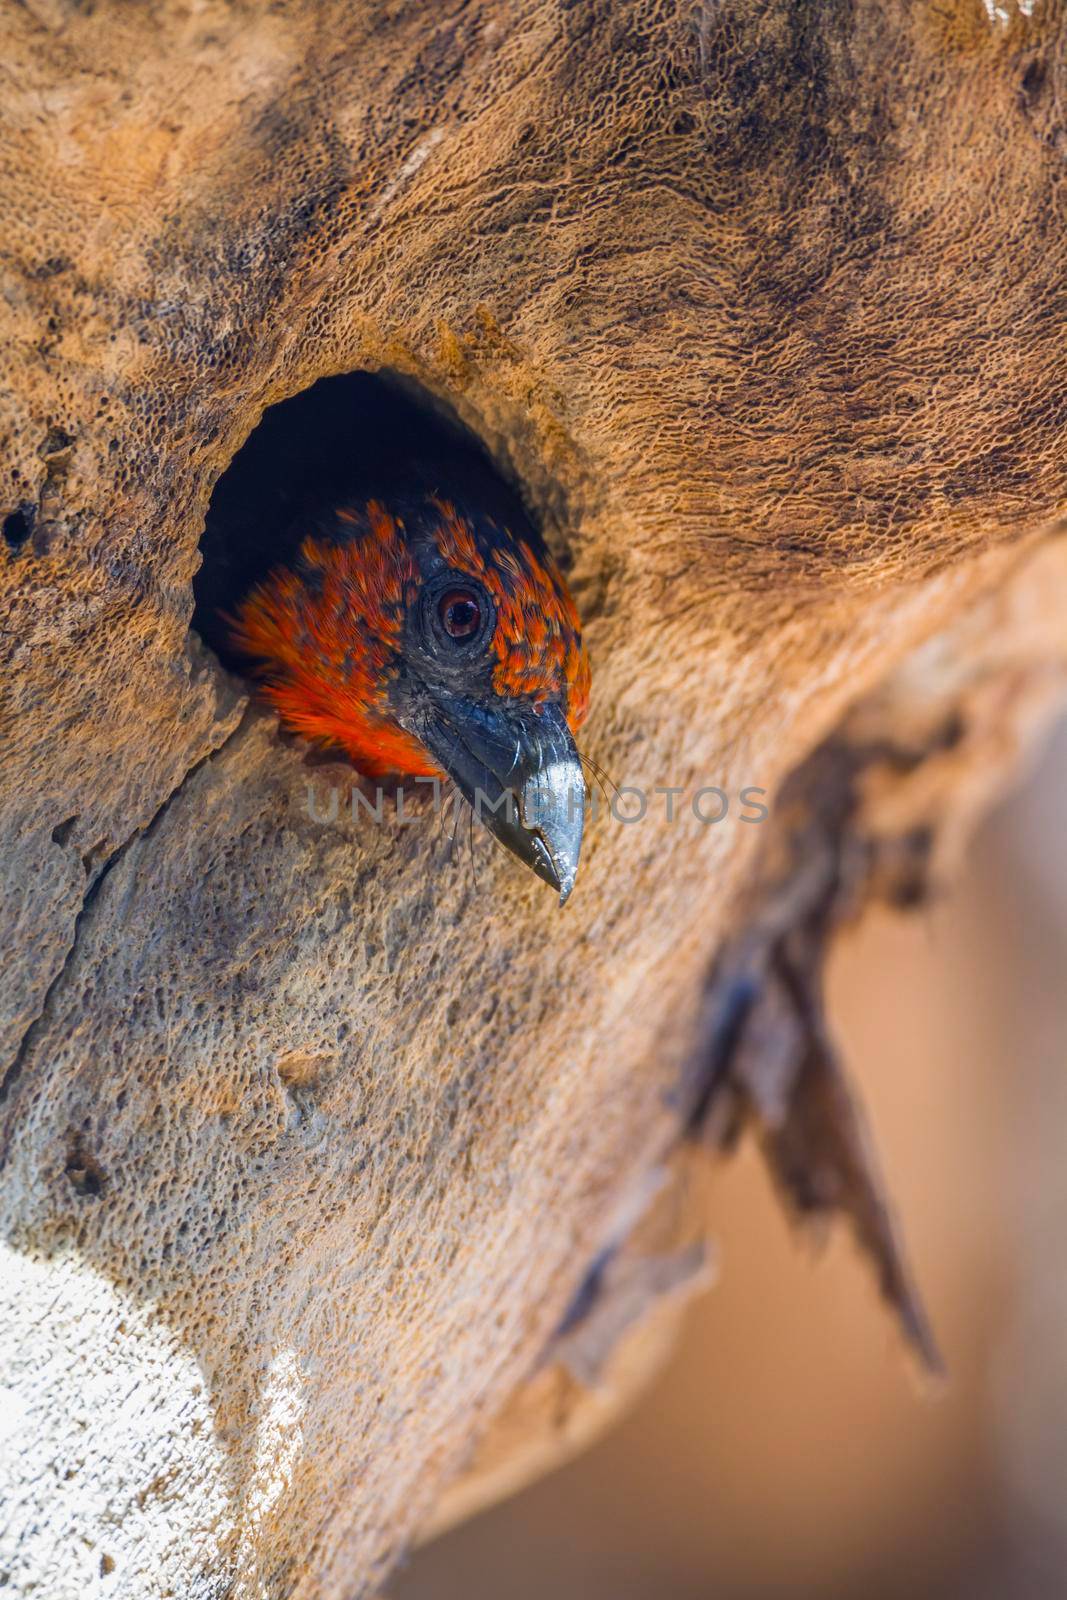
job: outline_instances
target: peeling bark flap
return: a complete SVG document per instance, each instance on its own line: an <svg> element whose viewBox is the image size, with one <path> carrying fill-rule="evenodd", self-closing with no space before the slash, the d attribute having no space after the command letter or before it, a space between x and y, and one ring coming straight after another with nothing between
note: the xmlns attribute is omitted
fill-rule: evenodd
<svg viewBox="0 0 1067 1600"><path fill-rule="evenodd" d="M943 1363L906 1255L864 1118L827 1028L822 994L825 957L833 930L873 894L914 903L925 847L918 839L875 844L857 827L856 778L870 754L830 745L816 754L782 794L782 809L795 818L785 853L770 861L744 932L721 953L711 975L703 1087L692 1122L699 1135L718 1149L732 1149L745 1128L752 1127L776 1185L790 1210L805 1220L844 1215L876 1270L881 1290L927 1374L941 1376ZM821 798L813 811L804 803L815 794Z"/></svg>

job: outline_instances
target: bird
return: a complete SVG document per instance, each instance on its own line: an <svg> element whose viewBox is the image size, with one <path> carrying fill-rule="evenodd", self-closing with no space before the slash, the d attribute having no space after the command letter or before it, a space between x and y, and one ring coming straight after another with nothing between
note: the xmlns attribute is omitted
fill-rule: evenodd
<svg viewBox="0 0 1067 1600"><path fill-rule="evenodd" d="M576 607L556 561L530 521L505 520L474 499L417 487L410 492L330 506L294 546L295 554L254 582L228 619L229 640L285 729L344 754L363 775L451 779L490 833L567 902L574 887L582 841L585 786L575 735L587 715L592 674Z"/></svg>

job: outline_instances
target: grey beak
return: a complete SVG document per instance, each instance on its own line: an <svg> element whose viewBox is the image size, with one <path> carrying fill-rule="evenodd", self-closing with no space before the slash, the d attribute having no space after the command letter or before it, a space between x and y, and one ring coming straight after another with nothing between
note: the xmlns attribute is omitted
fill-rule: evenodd
<svg viewBox="0 0 1067 1600"><path fill-rule="evenodd" d="M551 704L539 708L521 701L488 706L450 698L436 701L432 713L419 718L414 730L423 744L472 805L476 817L507 848L559 893L562 906L574 888L583 835L585 788L580 759L561 707Z"/></svg>

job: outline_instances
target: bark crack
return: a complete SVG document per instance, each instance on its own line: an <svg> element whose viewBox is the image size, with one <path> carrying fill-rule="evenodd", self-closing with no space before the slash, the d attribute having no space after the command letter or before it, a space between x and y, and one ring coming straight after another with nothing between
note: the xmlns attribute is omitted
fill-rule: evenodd
<svg viewBox="0 0 1067 1600"><path fill-rule="evenodd" d="M77 952L84 928L106 879L136 841L150 837L170 807L200 770L224 751L246 725L249 716L250 702L232 729L188 769L145 824L135 830L112 851L89 879L81 904L74 917L71 940L44 994L40 1008L28 1026L0 1080L0 1107L10 1100L41 1029L47 1020L55 997ZM8 1128L0 1132L0 1167L6 1161L10 1123L9 1116Z"/></svg>

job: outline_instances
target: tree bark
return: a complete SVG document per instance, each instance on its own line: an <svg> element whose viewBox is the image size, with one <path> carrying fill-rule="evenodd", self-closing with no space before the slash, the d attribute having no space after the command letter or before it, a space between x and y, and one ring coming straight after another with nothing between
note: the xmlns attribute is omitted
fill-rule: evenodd
<svg viewBox="0 0 1067 1600"><path fill-rule="evenodd" d="M332 1599L375 1593L409 1540L544 1466L600 1424L599 1374L627 1393L662 1337L641 1312L702 1282L694 1149L754 1126L790 1204L848 1211L915 1343L933 1351L819 1006L819 967L835 928L876 895L914 904L977 805L1015 771L1030 732L1062 698L1067 639L1064 161L1065 17L1059 4L902 3L499 0L255 7L35 0L4 15L4 246L3 857L3 1361L11 1400L2 1557L16 1594ZM650 799L641 823L594 822L574 899L562 914L541 884L483 846L475 875L429 828L315 820L306 791L352 784L345 768L312 766L189 633L198 541L213 485L267 407L332 374L362 369L410 379L481 436L570 568L595 667L589 754ZM722 823L700 821L693 796L715 785L731 803ZM741 821L743 788L766 790L769 820Z"/></svg>

